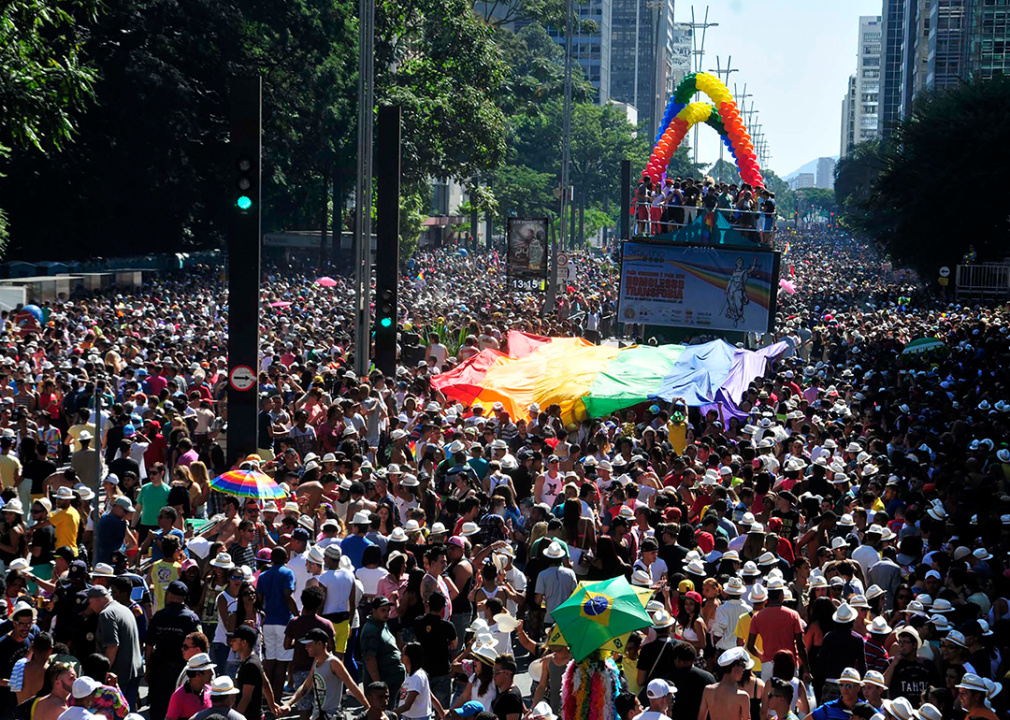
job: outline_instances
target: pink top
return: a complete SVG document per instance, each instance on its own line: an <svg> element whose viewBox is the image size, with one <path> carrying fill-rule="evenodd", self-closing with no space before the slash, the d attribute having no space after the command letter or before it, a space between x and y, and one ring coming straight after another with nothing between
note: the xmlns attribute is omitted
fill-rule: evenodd
<svg viewBox="0 0 1010 720"><path fill-rule="evenodd" d="M187 720L202 710L211 707L210 686L205 686L198 695L189 691L185 683L174 692L171 697L166 715L166 720Z"/></svg>

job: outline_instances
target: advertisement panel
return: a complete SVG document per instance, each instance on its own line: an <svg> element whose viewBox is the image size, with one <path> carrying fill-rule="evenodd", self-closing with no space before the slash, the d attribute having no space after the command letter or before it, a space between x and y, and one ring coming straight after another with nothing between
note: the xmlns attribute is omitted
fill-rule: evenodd
<svg viewBox="0 0 1010 720"><path fill-rule="evenodd" d="M508 217L507 222L507 255L506 270L509 289L523 291L545 291L549 261L548 250L548 218L520 218Z"/></svg>
<svg viewBox="0 0 1010 720"><path fill-rule="evenodd" d="M779 253L762 249L724 246L720 247L629 242L624 243L618 316L622 322L674 327L743 332L769 332L773 329L779 270Z"/></svg>

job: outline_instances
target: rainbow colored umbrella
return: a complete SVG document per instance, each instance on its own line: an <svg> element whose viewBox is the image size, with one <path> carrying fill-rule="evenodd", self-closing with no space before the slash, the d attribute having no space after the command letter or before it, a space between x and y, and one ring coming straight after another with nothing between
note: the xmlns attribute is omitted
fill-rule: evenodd
<svg viewBox="0 0 1010 720"><path fill-rule="evenodd" d="M210 487L221 492L242 497L261 499L280 499L287 496L287 492L269 476L257 470L244 470L239 469L229 471L210 481Z"/></svg>

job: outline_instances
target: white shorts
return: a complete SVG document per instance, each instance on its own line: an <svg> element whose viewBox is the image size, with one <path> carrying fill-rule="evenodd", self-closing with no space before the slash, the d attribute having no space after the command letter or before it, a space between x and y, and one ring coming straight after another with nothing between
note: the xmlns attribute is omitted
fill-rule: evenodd
<svg viewBox="0 0 1010 720"><path fill-rule="evenodd" d="M285 625L263 625L262 631L264 650L263 660L288 661L293 660L294 649L284 649Z"/></svg>

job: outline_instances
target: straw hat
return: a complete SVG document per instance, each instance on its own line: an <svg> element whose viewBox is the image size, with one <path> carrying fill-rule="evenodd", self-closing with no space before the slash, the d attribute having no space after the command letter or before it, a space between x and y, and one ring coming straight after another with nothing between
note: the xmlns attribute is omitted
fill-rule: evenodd
<svg viewBox="0 0 1010 720"><path fill-rule="evenodd" d="M901 635L907 635L913 638L917 644L917 648L921 648L923 645L923 641L916 629L910 626L904 626L896 630L896 635L899 639Z"/></svg>
<svg viewBox="0 0 1010 720"><path fill-rule="evenodd" d="M498 656L497 650L492 645L478 645L480 646L475 646L472 652L473 656L479 661L493 666Z"/></svg>
<svg viewBox="0 0 1010 720"><path fill-rule="evenodd" d="M917 720L944 720L941 711L933 705L929 703L924 703L918 710L914 710L913 713Z"/></svg>
<svg viewBox="0 0 1010 720"><path fill-rule="evenodd" d="M988 689L983 679L975 673L966 673L962 678L961 683L955 686L957 689L965 689L988 694Z"/></svg>
<svg viewBox="0 0 1010 720"><path fill-rule="evenodd" d="M474 522L465 522L461 528L460 535L464 537L468 537L476 534L480 532L480 528L478 524ZM563 551L561 556L564 555ZM549 557L555 557L554 555ZM557 543L552 543L553 545Z"/></svg>
<svg viewBox="0 0 1010 720"><path fill-rule="evenodd" d="M858 614L848 603L842 603L835 611L832 617L833 621L839 623L845 623L854 622L858 616Z"/></svg>
<svg viewBox="0 0 1010 720"><path fill-rule="evenodd" d="M858 672L855 668L847 667L842 672L837 680L838 683L851 683L859 685L863 685L863 681Z"/></svg>
<svg viewBox="0 0 1010 720"><path fill-rule="evenodd" d="M520 624L518 620L506 612L493 615L493 620L495 621L500 632L511 632L518 628Z"/></svg>
<svg viewBox="0 0 1010 720"><path fill-rule="evenodd" d="M394 528L389 537L390 542L407 542L407 535L402 527L398 526Z"/></svg>
<svg viewBox="0 0 1010 720"><path fill-rule="evenodd" d="M875 598L885 594L884 590L875 584L868 587L865 592L865 597L867 601L873 600Z"/></svg>
<svg viewBox="0 0 1010 720"><path fill-rule="evenodd" d="M808 582L809 589L826 588L828 587L828 583L826 579L823 575L810 575Z"/></svg>
<svg viewBox="0 0 1010 720"><path fill-rule="evenodd" d="M731 577L726 584L723 589L726 594L730 596L738 596L743 595L746 590L746 588L741 579L737 577Z"/></svg>
<svg viewBox="0 0 1010 720"><path fill-rule="evenodd" d="M234 568L235 566L229 553L219 553L210 563L211 566L228 570Z"/></svg>
<svg viewBox="0 0 1010 720"><path fill-rule="evenodd" d="M565 550L558 542L552 542L545 551L545 556L552 559L559 559L565 557ZM466 525L465 523L463 535L466 535ZM470 525L474 523L466 523Z"/></svg>
<svg viewBox="0 0 1010 720"><path fill-rule="evenodd" d="M530 677L531 678L538 681L542 676L545 658L541 657L534 660L529 664L527 671Z"/></svg>
<svg viewBox="0 0 1010 720"><path fill-rule="evenodd" d="M872 685L887 690L888 686L885 682L883 674L877 671L871 670L867 670L863 678L863 685Z"/></svg>
<svg viewBox="0 0 1010 720"><path fill-rule="evenodd" d="M888 635L892 632L892 628L887 623L884 617L878 615L871 623L868 628L868 631L873 634L884 635Z"/></svg>
<svg viewBox="0 0 1010 720"><path fill-rule="evenodd" d="M666 628L672 626L675 621L664 609L656 612L652 615L653 625L656 628Z"/></svg>
<svg viewBox="0 0 1010 720"><path fill-rule="evenodd" d="M633 572L631 580L632 585L644 587L649 587L652 583L652 579L649 573L643 570L639 569Z"/></svg>
<svg viewBox="0 0 1010 720"><path fill-rule="evenodd" d="M850 597L848 602L851 607L856 608L869 609L869 605L865 596L856 594Z"/></svg>
<svg viewBox="0 0 1010 720"><path fill-rule="evenodd" d="M763 585L757 584L752 587L750 595L750 600L755 603L766 602L768 598L768 593L766 588Z"/></svg>
<svg viewBox="0 0 1010 720"><path fill-rule="evenodd" d="M240 694L240 692L235 686L233 681L228 675L221 675L213 679L210 686L210 695L213 697L220 697Z"/></svg>
<svg viewBox="0 0 1010 720"><path fill-rule="evenodd" d="M914 720L914 710L908 700L902 696L892 701L893 700L883 699L883 708L886 713L897 720Z"/></svg>
<svg viewBox="0 0 1010 720"><path fill-rule="evenodd" d="M741 574L748 577L759 576L762 574L753 561L747 561L744 565Z"/></svg>

